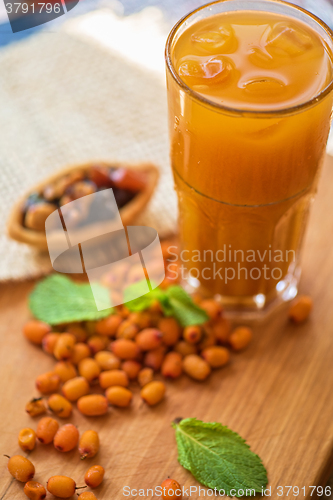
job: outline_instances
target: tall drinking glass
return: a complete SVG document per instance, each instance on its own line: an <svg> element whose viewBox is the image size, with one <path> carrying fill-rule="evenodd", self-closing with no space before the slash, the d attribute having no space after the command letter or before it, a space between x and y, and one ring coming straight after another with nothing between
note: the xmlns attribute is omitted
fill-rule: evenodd
<svg viewBox="0 0 333 500"><path fill-rule="evenodd" d="M166 46L167 79L172 168L178 196L182 278L191 290L199 289L204 295L217 295L232 309L256 312L278 303L277 299L288 300L296 295L300 272L300 254L310 206L316 190L330 126L332 103L333 34L323 22L303 9L278 0L222 0L203 6L180 20L171 31Z"/></svg>

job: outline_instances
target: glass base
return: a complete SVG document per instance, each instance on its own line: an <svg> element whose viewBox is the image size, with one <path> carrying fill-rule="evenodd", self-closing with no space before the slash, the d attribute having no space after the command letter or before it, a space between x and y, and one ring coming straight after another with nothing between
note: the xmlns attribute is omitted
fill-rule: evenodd
<svg viewBox="0 0 333 500"><path fill-rule="evenodd" d="M265 319L284 303L292 300L298 294L298 286L301 274L301 270L299 266L295 266L295 268L289 271L285 277L277 283L275 288L267 295L261 293L253 296L237 297L218 295L214 295L214 299L219 301L223 306L227 317L236 322L241 321L246 321L251 322ZM184 288L189 294L201 293L204 297L208 297L207 290L203 290L198 279L190 277L181 283Z"/></svg>

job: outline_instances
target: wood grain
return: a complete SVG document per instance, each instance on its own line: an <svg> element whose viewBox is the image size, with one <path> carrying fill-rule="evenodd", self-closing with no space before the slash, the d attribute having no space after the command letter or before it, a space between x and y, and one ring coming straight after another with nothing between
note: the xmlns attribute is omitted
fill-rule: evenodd
<svg viewBox="0 0 333 500"><path fill-rule="evenodd" d="M286 498L277 495L277 485L306 486L306 498L311 498L308 485L325 485L333 465L333 337L332 333L333 317L333 255L331 249L331 236L333 232L333 162L330 158L325 165L318 196L314 205L303 258L304 268L301 291L313 295L315 305L312 317L305 325L298 327L288 324L284 307L256 328L254 342L246 352L234 356L228 368L215 372L207 383L196 383L184 377L175 383L168 383L166 400L154 409L148 408L140 401L137 388L132 408L127 410L111 410L107 416L93 419L84 418L76 412L71 420L77 424L81 432L89 428L99 430L102 444L99 455L89 461L80 461L76 451L65 454L58 453L52 446L39 446L29 455L36 466L36 479L44 483L53 474L70 475L82 486L85 469L97 462L106 468L104 484L95 491L99 500L124 498L122 489L125 485L135 489L156 487L168 476L175 478L186 487L198 485L194 478L178 464L174 433L169 423L176 417L195 417L208 421L220 421L241 434L262 458L268 472L273 499ZM36 394L33 381L37 375L52 368L54 361L22 338L21 327L29 316L26 299L33 283L2 285L0 289L1 338L0 363L0 443L1 453L14 454L20 452L17 442L17 434L21 428L27 426L36 427L36 422L24 413L25 403ZM23 485L11 479L6 467L6 458L0 458L0 500L24 499ZM292 498L305 498L302 494ZM192 494L192 498L199 498L197 494Z"/></svg>

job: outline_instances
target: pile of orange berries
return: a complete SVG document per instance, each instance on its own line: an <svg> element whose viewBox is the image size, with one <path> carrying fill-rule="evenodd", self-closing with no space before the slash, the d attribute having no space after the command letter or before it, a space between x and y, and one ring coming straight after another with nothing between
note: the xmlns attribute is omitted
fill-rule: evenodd
<svg viewBox="0 0 333 500"><path fill-rule="evenodd" d="M45 353L53 356L57 361L53 370L36 377L36 389L47 398L47 406L57 417L66 418L70 416L75 402L79 411L86 416L97 416L107 414L109 405L125 408L131 404L133 394L129 387L131 383L137 382L141 388L140 397L151 407L164 399L166 387L162 381L153 379L158 371L166 379L176 379L185 373L192 378L199 381L205 380L213 369L221 368L229 362L231 350L240 351L246 348L252 339L252 330L245 325L232 329L230 322L225 316L221 304L213 299L205 299L194 297L195 302L207 313L209 319L204 325L193 325L182 328L175 318L164 316L160 304L156 301L149 309L139 312L131 312L124 306L117 307L115 313L102 320L68 324L57 327L57 331L41 321L33 320L26 323L23 330L25 337L33 343L41 346ZM300 296L292 304L289 311L289 318L296 323L304 323L312 310L312 300L306 296ZM46 412L46 405L44 399L34 399L27 404L26 411L32 416Z"/></svg>
<svg viewBox="0 0 333 500"><path fill-rule="evenodd" d="M221 368L229 362L231 350L240 351L246 348L252 339L252 330L244 325L233 329L224 314L222 307L217 301L196 296L194 300L207 314L209 319L204 325L194 325L183 328L174 317L165 317L158 301L145 311L131 312L124 306L117 307L115 313L102 320L66 324L53 329L47 324L36 320L27 321L23 330L24 336L35 345L41 346L45 353L54 357L56 361L53 370L37 376L36 387L42 396L27 402L26 410L31 417L43 415L49 410L53 415L62 418L71 417L74 402L82 415L97 416L107 414L109 406L126 407L130 405L133 396L129 383L137 383L141 388L140 397L150 406L158 404L164 397L166 388L164 382L153 379L158 371L165 379L176 379L184 373L198 381L204 381L214 369ZM44 416L38 423L36 430L25 428L20 431L18 441L22 450L28 452L33 450L37 441L43 444L52 444L59 452L68 452L77 447L81 458L93 458L99 450L99 435L93 430L85 431L80 438L78 429L70 422L61 426L52 416ZM20 455L9 457L8 470L17 480L25 482L24 492L30 500L43 500L46 496L46 490L58 498L70 498L78 488L72 478L65 476L52 476L45 486L33 480L35 468L30 460ZM303 323L311 313L312 301L308 296L300 296L290 307L289 318L296 323ZM86 485L93 489L100 485L104 476L104 468L98 464L88 468L84 478ZM161 496L166 500L181 499L180 486L174 479L167 479L162 484L165 490ZM79 495L81 500L97 500L94 493L86 491Z"/></svg>
<svg viewBox="0 0 333 500"><path fill-rule="evenodd" d="M42 348L45 353L55 358L55 364L52 370L38 376L35 382L36 388L42 397L31 399L26 405L26 411L32 417L41 416L36 429L25 428L20 431L18 441L23 451L32 451L37 443L48 444L52 443L58 452L68 452L77 447L82 458L95 456L99 448L99 437L95 431L89 430L80 435L76 426L69 422L61 426L53 416L66 419L70 417L75 403L79 412L86 416L97 416L106 414L110 405L120 408L130 406L133 394L129 387L131 383L139 385L141 398L150 406L158 404L164 397L166 388L164 382L154 378L159 371L165 379L175 379L185 373L195 380L201 381L207 378L212 370L226 365L230 357L230 347L236 351L244 349L250 342L252 335L250 328L243 327L232 330L220 304L213 300L200 300L200 306L207 312L209 319L206 324L183 327L172 317L165 317L158 302L154 303L147 311L131 312L124 306L117 307L115 313L102 320L68 324L52 329L50 325L37 320L31 320L26 323L23 330L24 336L32 343ZM29 459L16 455L9 459L8 469L17 480L26 482L24 493L32 500L42 500L48 491L58 498L69 498L76 490L76 481L66 476L52 476L45 487L33 480L35 469ZM91 488L97 487L103 481L104 469L98 464L88 470L85 476L85 484ZM168 487L162 497L168 500L180 498L178 493L174 495L169 486L179 486L177 482L168 479L161 484ZM86 491L78 496L83 500L96 500L94 493ZM43 416L48 410L52 416Z"/></svg>
<svg viewBox="0 0 333 500"><path fill-rule="evenodd" d="M153 406L163 400L166 389L164 382L154 378L159 371L165 379L176 379L185 373L193 379L201 381L207 378L213 369L221 368L229 362L231 349L237 351L245 349L252 339L252 330L247 327L239 327L232 330L230 322L225 316L221 304L213 299L204 299L199 295L192 299L206 312L209 319L205 324L182 327L174 317L166 317L157 299L146 311L132 312L124 305L115 307L115 313L101 320L70 323L53 328L41 321L31 320L24 327L23 331L26 338L57 360L54 369L37 377L36 386L41 395L48 397L47 406L57 417L68 418L72 412L72 404L76 403L78 410L87 417L107 414L109 405L120 407L128 407L134 397L129 385L136 382L141 388L140 396L148 405ZM170 256L171 241L163 241L162 251L166 267L166 276L160 287L166 288L178 281L170 275L168 263ZM45 400L34 400L27 404L26 411L31 414L40 414L46 411Z"/></svg>
<svg viewBox="0 0 333 500"><path fill-rule="evenodd" d="M38 320L30 320L24 327L24 336L33 343L41 346L45 353L53 356L57 361L53 370L38 376L36 380L36 387L42 396L47 396L47 406L57 417L66 418L72 414L72 404L76 402L78 410L86 416L97 416L106 414L109 406L126 407L130 405L133 395L129 387L130 383L137 381L141 388L141 398L149 405L155 405L163 399L165 392L165 385L162 381L154 380L154 376L159 370L164 378L175 379L185 373L195 380L205 380L213 369L220 368L229 362L230 348L236 351L244 349L251 342L252 332L248 327L238 327L232 331L229 320L224 316L222 306L214 300L200 300L200 307L206 311L210 319L203 325L195 325L182 328L175 318L164 316L158 302L147 310L139 312L131 312L124 306L118 307L116 313L102 320L63 325L55 331L48 325ZM46 411L44 400L33 400L26 406L26 411L32 415L40 414Z"/></svg>
<svg viewBox="0 0 333 500"><path fill-rule="evenodd" d="M41 416L49 410L54 416L65 419L71 416L74 402L82 415L97 416L106 414L110 405L120 408L130 406L133 394L129 387L131 383L139 384L141 398L151 407L163 400L166 388L164 382L153 379L158 372L166 379L176 379L184 373L198 381L206 380L212 370L228 365L231 350L240 351L246 348L252 339L252 330L245 325L232 329L231 324L224 314L221 304L214 300L196 296L192 298L207 314L209 319L204 325L193 325L183 328L174 317L166 317L157 301L145 311L132 312L125 306L117 306L115 313L100 321L89 321L64 324L52 329L50 325L37 320L27 321L22 332L26 338L56 360L53 370L38 376L35 385L41 396L28 402L26 406L27 413L32 417ZM81 458L93 458L99 450L99 437L96 431L88 430L80 436L77 427L69 422L61 426L52 416L45 416L38 422L36 430L24 427L19 433L18 442L23 452L33 451L37 442L44 444L52 443L58 452L68 452L77 447ZM43 500L48 492L59 498L70 498L78 488L72 478L60 475L49 478L46 487L34 480L35 468L30 460L20 455L9 457L8 470L17 480L25 483L24 492L30 500ZM289 312L289 318L296 323L303 323L311 312L312 302L308 296L300 296L292 305ZM87 470L84 478L86 485L92 489L102 484L105 470L101 465L94 465ZM167 479L162 484L162 498L166 500L181 499L180 485L174 479ZM97 500L94 492L86 491L79 495L80 500ZM174 283L168 274L161 286L164 288Z"/></svg>

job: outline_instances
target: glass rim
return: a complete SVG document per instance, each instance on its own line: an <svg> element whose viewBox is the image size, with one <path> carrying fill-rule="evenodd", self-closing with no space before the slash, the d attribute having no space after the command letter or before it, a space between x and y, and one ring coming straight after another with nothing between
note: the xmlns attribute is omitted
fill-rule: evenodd
<svg viewBox="0 0 333 500"><path fill-rule="evenodd" d="M228 113L240 115L247 115L267 117L273 115L286 115L299 112L318 103L333 90L333 75L329 84L312 98L296 105L284 107L279 109L268 109L262 110L237 108L217 103L207 98L187 85L180 77L173 64L171 56L171 47L174 39L179 29L184 23L188 19L194 14L214 5L226 2L233 2L238 0L215 0L199 7L191 11L180 19L173 27L170 32L167 39L165 49L165 59L167 68L173 78L176 82L185 92L198 101L205 105ZM259 0L268 4L281 4L302 12L306 15L310 17L321 26L330 38L332 42L332 55L333 53L333 31L324 21L314 14L299 6L283 0ZM332 60L332 72L333 70L333 58Z"/></svg>

